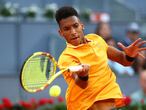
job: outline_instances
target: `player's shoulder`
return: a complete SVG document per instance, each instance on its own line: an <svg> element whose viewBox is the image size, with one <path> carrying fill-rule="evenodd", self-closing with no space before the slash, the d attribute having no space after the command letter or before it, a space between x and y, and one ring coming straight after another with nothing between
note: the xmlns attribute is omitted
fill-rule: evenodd
<svg viewBox="0 0 146 110"><path fill-rule="evenodd" d="M71 52L68 52L68 48L65 48L62 52L59 57L59 62L61 60L62 61L64 59L68 59L68 56L70 56L69 53Z"/></svg>
<svg viewBox="0 0 146 110"><path fill-rule="evenodd" d="M91 33L86 35L85 34L85 38L92 40L98 40L102 39L101 36L98 35L93 33Z"/></svg>
<svg viewBox="0 0 146 110"><path fill-rule="evenodd" d="M85 37L90 40L92 40L99 44L103 46L106 46L107 49L108 46L104 39L100 36L96 34L87 34Z"/></svg>
<svg viewBox="0 0 146 110"><path fill-rule="evenodd" d="M60 65L65 58L66 60L65 56L66 57L65 53L65 49L59 56L58 61L58 65Z"/></svg>

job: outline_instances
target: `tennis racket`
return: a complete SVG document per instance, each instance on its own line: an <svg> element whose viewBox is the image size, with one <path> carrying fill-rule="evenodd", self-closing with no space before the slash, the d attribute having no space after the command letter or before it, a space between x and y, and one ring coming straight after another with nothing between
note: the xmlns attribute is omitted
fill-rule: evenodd
<svg viewBox="0 0 146 110"><path fill-rule="evenodd" d="M49 53L43 52L36 52L34 53L26 59L22 67L20 75L20 81L21 85L25 91L32 93L38 92L43 90L49 86L54 80L64 72L67 71L72 72L76 72L83 68L82 67L81 65L79 66L71 66L67 68L56 73L57 65L57 63L54 57L52 57Z"/></svg>

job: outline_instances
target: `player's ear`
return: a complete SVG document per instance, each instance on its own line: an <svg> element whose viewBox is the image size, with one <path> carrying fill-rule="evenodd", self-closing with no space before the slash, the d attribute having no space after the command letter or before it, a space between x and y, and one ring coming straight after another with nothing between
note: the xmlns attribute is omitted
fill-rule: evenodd
<svg viewBox="0 0 146 110"><path fill-rule="evenodd" d="M59 35L63 37L63 34L59 28L58 33L61 34Z"/></svg>
<svg viewBox="0 0 146 110"><path fill-rule="evenodd" d="M82 23L81 22L82 30L84 30L84 24Z"/></svg>

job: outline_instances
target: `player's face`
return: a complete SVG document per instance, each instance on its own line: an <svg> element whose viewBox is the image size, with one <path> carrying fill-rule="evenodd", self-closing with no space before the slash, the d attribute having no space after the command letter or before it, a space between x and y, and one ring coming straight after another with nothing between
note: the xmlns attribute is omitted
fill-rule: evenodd
<svg viewBox="0 0 146 110"><path fill-rule="evenodd" d="M72 16L61 20L59 24L60 28L59 31L60 35L64 37L68 43L72 44L72 45L76 46L83 43L85 39L84 37L83 28L84 30L84 25L80 22L79 18L75 16Z"/></svg>

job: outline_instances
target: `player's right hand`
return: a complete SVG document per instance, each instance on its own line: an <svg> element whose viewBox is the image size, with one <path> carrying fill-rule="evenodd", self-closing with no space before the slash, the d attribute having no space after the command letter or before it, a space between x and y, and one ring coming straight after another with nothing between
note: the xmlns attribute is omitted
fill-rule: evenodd
<svg viewBox="0 0 146 110"><path fill-rule="evenodd" d="M77 72L78 76L82 76L83 77L88 75L90 67L90 65L86 64L80 64L82 65L82 69L81 69Z"/></svg>

